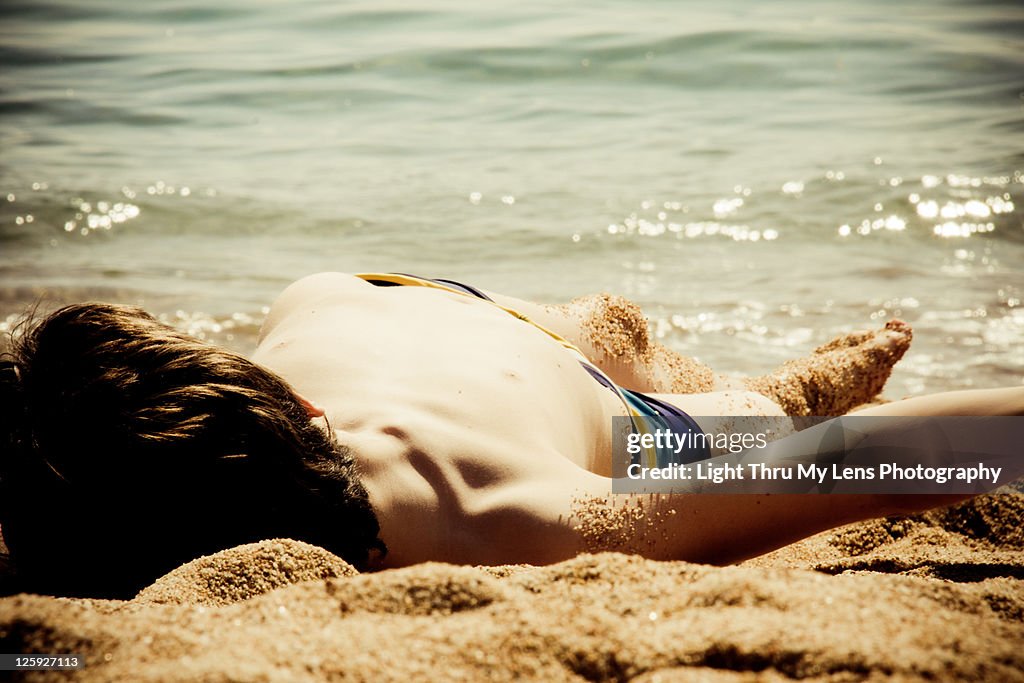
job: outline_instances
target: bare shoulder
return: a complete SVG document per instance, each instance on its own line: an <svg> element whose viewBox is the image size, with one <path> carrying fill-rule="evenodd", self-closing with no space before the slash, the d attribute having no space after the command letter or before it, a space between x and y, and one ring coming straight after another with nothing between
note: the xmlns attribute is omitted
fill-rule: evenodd
<svg viewBox="0 0 1024 683"><path fill-rule="evenodd" d="M304 277L294 282L282 291L271 306L260 332L259 341L263 340L279 323L290 315L297 307L307 305L311 302L320 301L329 297L334 299L346 296L359 297L372 290L372 286L354 275L338 272L322 272Z"/></svg>

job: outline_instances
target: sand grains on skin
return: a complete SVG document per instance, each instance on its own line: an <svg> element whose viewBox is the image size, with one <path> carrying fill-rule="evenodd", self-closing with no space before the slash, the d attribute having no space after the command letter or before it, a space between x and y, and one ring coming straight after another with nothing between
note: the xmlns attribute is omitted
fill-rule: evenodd
<svg viewBox="0 0 1024 683"><path fill-rule="evenodd" d="M659 393L696 394L743 386L772 400L789 416L835 416L872 401L881 392L895 365L909 348L912 338L911 326L899 320L890 320L882 330L856 332L838 336L817 348L809 355L786 363L767 375L741 380L725 377L691 357L685 356L652 340L648 322L638 305L622 297L604 293L578 298L557 309L576 320L589 344L597 353L596 361L607 370L611 367L628 368L637 385Z"/></svg>
<svg viewBox="0 0 1024 683"><path fill-rule="evenodd" d="M895 365L908 349L912 340L912 331L909 325L899 320L891 320L879 332L861 332L840 336L819 347L810 356L787 362L770 374L745 381L747 388L770 398L780 405L788 416L835 416L844 414L853 408L870 402L881 392Z"/></svg>
<svg viewBox="0 0 1024 683"><path fill-rule="evenodd" d="M646 498L622 496L623 501L618 503L599 496L582 496L573 499L571 503L572 516L575 521L573 528L580 536L585 551L589 553L616 552L649 556L656 555L660 545L668 541L669 525L666 519L677 514L674 508L654 504L656 496Z"/></svg>
<svg viewBox="0 0 1024 683"><path fill-rule="evenodd" d="M577 320L588 342L603 357L603 362L633 367L641 383L649 385L658 392L684 394L714 392L717 383L716 374L707 366L692 358L670 350L652 340L648 322L638 305L620 296L603 293L575 299L564 309Z"/></svg>

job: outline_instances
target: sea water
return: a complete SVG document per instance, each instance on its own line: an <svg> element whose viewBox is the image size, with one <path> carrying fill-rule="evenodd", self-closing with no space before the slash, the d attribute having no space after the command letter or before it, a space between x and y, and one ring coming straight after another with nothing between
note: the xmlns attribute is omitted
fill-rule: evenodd
<svg viewBox="0 0 1024 683"><path fill-rule="evenodd" d="M527 298L557 302L597 290L623 294L641 303L661 341L727 372L759 373L840 333L903 318L916 329L913 347L889 385L893 396L960 387L1021 384L1024 373L1024 7L1018 2L959 0L813 2L809 0L478 2L192 1L16 0L0 4L0 323L6 329L27 306L95 299L141 304L187 330L241 350L250 350L267 305L292 279L321 270L406 272L457 279Z"/></svg>

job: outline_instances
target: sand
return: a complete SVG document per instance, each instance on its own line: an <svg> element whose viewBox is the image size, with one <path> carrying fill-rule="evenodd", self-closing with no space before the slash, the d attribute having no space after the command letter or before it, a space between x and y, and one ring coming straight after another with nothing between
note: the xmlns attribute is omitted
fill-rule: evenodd
<svg viewBox="0 0 1024 683"><path fill-rule="evenodd" d="M25 595L0 598L0 652L83 653L88 665L72 677L84 681L129 680L135 681L508 680L521 676L532 680L760 681L949 680L1024 681L1024 495L1015 492L982 497L945 511L862 523L827 532L738 566L720 568L679 562L656 562L621 553L588 554L554 566L481 568L431 564L362 575L323 549L289 540L274 540L232 549L184 565L127 601L81 600ZM26 674L26 680L69 680L67 672Z"/></svg>

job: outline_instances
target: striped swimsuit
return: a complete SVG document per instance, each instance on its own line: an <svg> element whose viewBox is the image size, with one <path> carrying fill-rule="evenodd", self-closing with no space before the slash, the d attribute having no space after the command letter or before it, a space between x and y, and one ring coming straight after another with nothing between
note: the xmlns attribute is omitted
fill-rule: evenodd
<svg viewBox="0 0 1024 683"><path fill-rule="evenodd" d="M375 286L413 286L433 288L484 300L543 332L577 358L582 366L595 380L618 396L623 403L631 420L635 433L650 433L656 430L667 430L677 434L699 434L703 433L693 418L674 406L651 396L619 387L588 359L579 348L558 334L538 324L518 311L495 302L483 292L471 286L447 279L430 279L404 274L363 273L355 276ZM694 447L676 452L667 446L660 449L655 447L644 449L633 460L644 467L664 467L674 463L687 463L708 458L709 454L706 447Z"/></svg>

